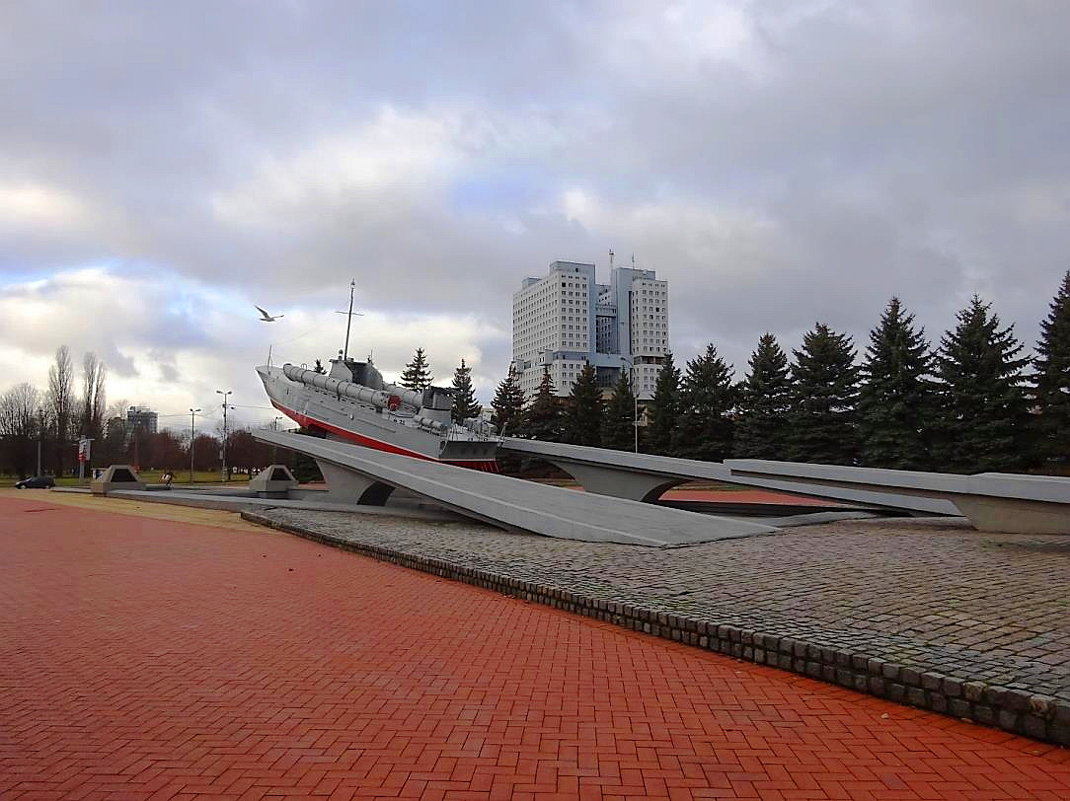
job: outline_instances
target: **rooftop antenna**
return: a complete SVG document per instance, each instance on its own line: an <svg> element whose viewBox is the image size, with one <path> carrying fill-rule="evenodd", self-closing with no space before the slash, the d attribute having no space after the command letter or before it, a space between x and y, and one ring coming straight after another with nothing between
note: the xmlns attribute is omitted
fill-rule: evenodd
<svg viewBox="0 0 1070 801"><path fill-rule="evenodd" d="M345 344L342 357L343 361L348 360L348 349L352 318L354 316L363 316L361 313L353 311L355 287L355 278L350 283L350 292L349 307L347 312L337 311L336 313L347 315L347 324L345 340Z"/></svg>

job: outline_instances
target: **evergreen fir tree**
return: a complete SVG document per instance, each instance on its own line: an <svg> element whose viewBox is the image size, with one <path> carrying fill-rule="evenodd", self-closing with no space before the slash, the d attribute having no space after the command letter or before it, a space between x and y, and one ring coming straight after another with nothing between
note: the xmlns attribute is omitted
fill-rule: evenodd
<svg viewBox="0 0 1070 801"><path fill-rule="evenodd" d="M672 353L668 352L659 371L655 386L655 391L648 410L648 423L645 440L645 450L658 455L672 455L672 435L677 423L680 411L680 394L681 371L675 366Z"/></svg>
<svg viewBox="0 0 1070 801"><path fill-rule="evenodd" d="M543 375L535 394L524 413L522 432L523 436L541 441L560 442L563 437L563 423L562 406L555 392L555 386L549 371L549 366L544 366Z"/></svg>
<svg viewBox="0 0 1070 801"><path fill-rule="evenodd" d="M733 453L738 457L777 460L785 460L788 449L789 414L791 406L791 384L787 357L772 333L762 334L749 362L750 371L738 387L738 402Z"/></svg>
<svg viewBox="0 0 1070 801"><path fill-rule="evenodd" d="M871 331L862 372L863 380L859 395L858 416L862 461L866 466L911 470L928 470L932 468L930 432L934 411L934 388L931 378L932 356L923 331L914 328L914 315L905 313L898 298L892 297L884 311L879 325Z"/></svg>
<svg viewBox="0 0 1070 801"><path fill-rule="evenodd" d="M318 464L313 458L297 449L291 452L290 469L295 478L302 483L319 482L324 480ZM297 433L318 438L324 438L326 434L322 430L300 426Z"/></svg>
<svg viewBox="0 0 1070 801"><path fill-rule="evenodd" d="M564 427L565 441L572 444L595 447L601 446L601 430L603 415L603 404L601 391L597 384L595 368L587 361L575 380L570 393L569 404L564 414Z"/></svg>
<svg viewBox="0 0 1070 801"><path fill-rule="evenodd" d="M478 417L482 411L482 407L477 401L475 396L471 378L471 368L467 366L463 357L460 364L456 369L453 379L453 400L451 410L451 416L454 422L463 423L465 419Z"/></svg>
<svg viewBox="0 0 1070 801"><path fill-rule="evenodd" d="M429 365L424 352L422 348L416 348L413 360L408 363L399 380L399 385L408 389L423 390L431 386L433 379L430 373Z"/></svg>
<svg viewBox="0 0 1070 801"><path fill-rule="evenodd" d="M491 404L493 411L492 422L499 434L506 435L514 433L520 429L522 421L524 401L524 393L519 383L519 379L511 364L507 376L498 386Z"/></svg>
<svg viewBox="0 0 1070 801"><path fill-rule="evenodd" d="M635 447L636 429L636 412L635 399L627 372L623 368L608 403L602 426L602 445L606 448L631 452Z"/></svg>
<svg viewBox="0 0 1070 801"><path fill-rule="evenodd" d="M1070 271L1067 271L1057 294L1051 304L1047 318L1041 322L1041 337L1036 346L1037 355L1034 365L1033 383L1037 413L1037 454L1045 470L1060 470L1070 464Z"/></svg>
<svg viewBox="0 0 1070 801"><path fill-rule="evenodd" d="M791 366L793 387L788 440L788 456L791 460L827 464L852 465L858 454L857 439L856 407L858 391L858 369L855 363L855 352L850 337L833 331L822 322L804 335L802 349L793 351L794 360Z"/></svg>
<svg viewBox="0 0 1070 801"><path fill-rule="evenodd" d="M999 317L990 311L991 307L975 295L968 306L957 314L957 327L943 336L937 358L937 375L940 380L937 430L936 467L943 471L967 473L1016 470L1028 463L1027 443L1027 415L1022 371L1029 359L1018 358L1024 348L1013 336L1013 325L1001 329Z"/></svg>
<svg viewBox="0 0 1070 801"><path fill-rule="evenodd" d="M704 354L688 362L681 386L680 401L680 413L672 440L673 454L682 458L709 461L720 461L732 454L733 423L729 416L734 403L734 389L732 379L732 368L723 361L713 345L709 343Z"/></svg>

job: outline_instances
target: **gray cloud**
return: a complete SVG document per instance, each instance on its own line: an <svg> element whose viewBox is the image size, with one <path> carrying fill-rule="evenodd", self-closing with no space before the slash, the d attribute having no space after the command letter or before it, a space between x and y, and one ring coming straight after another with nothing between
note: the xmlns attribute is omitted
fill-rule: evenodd
<svg viewBox="0 0 1070 801"><path fill-rule="evenodd" d="M714 340L741 371L758 335L770 329L790 348L817 319L852 334L861 346L889 296L899 294L936 340L971 293L984 294L1030 345L1065 267L1070 216L1070 51L1064 46L1070 7L1061 2L884 2L568 3L356 4L296 1L275 3L9 4L0 13L0 199L0 286L92 265L184 276L192 294L144 323L143 342L164 352L210 346L198 324L198 293L214 291L274 308L334 309L355 276L365 307L398 315L454 315L484 321L477 374L486 397L506 368L511 293L555 258L597 261L604 277L607 248L630 254L671 281L674 347L683 359ZM112 340L96 343L116 373L133 375L141 360Z"/></svg>

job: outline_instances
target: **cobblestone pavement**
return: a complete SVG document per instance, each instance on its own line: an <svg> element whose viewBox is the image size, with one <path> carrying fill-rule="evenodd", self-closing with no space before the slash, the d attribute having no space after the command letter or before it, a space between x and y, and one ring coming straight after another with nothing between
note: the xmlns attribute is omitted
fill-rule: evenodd
<svg viewBox="0 0 1070 801"><path fill-rule="evenodd" d="M398 798L538 801L635 798L862 799L1065 799L1070 791L1070 752L638 633L269 531L234 530L61 506L37 498L0 498L0 796L9 801L36 799L197 799ZM440 528L427 534L463 536Z"/></svg>
<svg viewBox="0 0 1070 801"><path fill-rule="evenodd" d="M272 510L267 517L358 542L444 560L614 601L797 639L824 647L845 649L908 666L1070 700L1070 537L980 534L961 522L946 519L850 521L784 530L783 534L670 549L560 541L463 524L433 524L367 519L341 514Z"/></svg>

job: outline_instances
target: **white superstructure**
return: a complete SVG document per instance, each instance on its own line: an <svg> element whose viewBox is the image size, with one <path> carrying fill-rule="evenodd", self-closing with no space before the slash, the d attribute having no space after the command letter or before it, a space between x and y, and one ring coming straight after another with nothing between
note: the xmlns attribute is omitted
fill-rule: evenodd
<svg viewBox="0 0 1070 801"><path fill-rule="evenodd" d="M513 297L513 363L526 396L532 395L541 381L544 365L548 366L558 395L567 396L579 372L588 361L596 368L600 385L607 390L617 382L622 369L629 372L631 383L641 401L652 398L656 377L669 346L667 281L657 279L654 271L632 268L612 268L609 284L596 284L595 264L557 261L551 263L544 278L527 278Z"/></svg>

